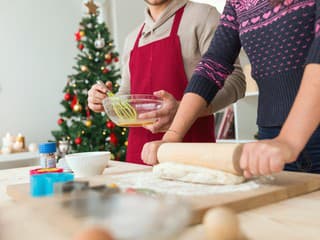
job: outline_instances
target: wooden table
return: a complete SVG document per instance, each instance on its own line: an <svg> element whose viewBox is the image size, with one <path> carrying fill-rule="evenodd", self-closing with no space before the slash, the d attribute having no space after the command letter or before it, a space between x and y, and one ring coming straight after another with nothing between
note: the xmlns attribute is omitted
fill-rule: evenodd
<svg viewBox="0 0 320 240"><path fill-rule="evenodd" d="M14 200L20 199L24 200L25 196L29 196L29 189L28 185L29 181L29 171L32 169L39 168L39 166L29 166L31 167L14 168L12 169L0 170L0 202L5 200L9 200L12 198L17 198ZM151 167L143 165L133 164L129 164L124 162L114 161L109 161L109 165L102 174L104 175L93 177L92 180L93 180L105 177L106 175L115 174L138 171L147 170L151 169ZM17 194L13 193L14 195L10 197L7 193L7 187L13 185L17 184L25 184L24 187L21 187L21 191L17 192Z"/></svg>
<svg viewBox="0 0 320 240"><path fill-rule="evenodd" d="M301 239L301 236L307 236L302 239L313 239L319 233L319 229L320 218L318 217L320 208L320 192L303 195L299 197L279 202L281 200L303 194L303 190L316 191L319 187L319 175L283 173L278 180L276 186L266 188L265 190L261 189L254 193L248 193L247 198L241 197L237 194L233 196L236 202L231 201L228 196L210 196L211 201L218 199L227 199L224 205L233 208L240 213L238 215L240 219L242 228L245 234L251 239ZM26 225L31 232L41 228L43 233L45 231L53 235L52 239L70 239L74 232L83 227L82 223L61 212L55 211L51 214L43 215L33 207L38 205L38 202L33 202L33 204L22 206L17 210L17 206L12 204L1 209L1 200L0 203L0 212L8 221L7 227L18 235L10 236L10 240L20 239L14 237L19 235L20 222L25 224L25 216L29 215L34 216L37 225L31 222ZM110 162L110 167L104 171L104 175L92 178L91 180L99 181L100 180L105 181L108 175L139 171L149 171L150 167L119 162ZM2 186L4 181L7 185L18 183L15 181L26 182L29 180L28 173L29 168L0 170L0 183ZM204 240L201 224L198 226L190 229L179 240L199 239ZM214 203L209 206L207 197L206 203L200 212L204 214L205 209L221 205L221 203ZM23 236L25 240L32 238L32 233L28 234L24 232ZM11 210L14 214L8 217L3 210ZM192 199L196 205L202 198L197 197ZM278 202L274 204L258 208L262 204L263 200L264 204ZM53 214L57 215L47 220L45 218ZM261 194L261 191L266 191L267 195ZM288 186L292 186L288 188L284 188L284 184ZM11 225L16 221L17 226ZM39 227L45 224L44 228ZM272 189L273 194L269 194ZM256 209L246 211L251 208ZM0 224L2 219L0 214ZM288 179L286 174L290 176ZM20 201L25 203L28 201ZM62 222L65 224L57 224Z"/></svg>
<svg viewBox="0 0 320 240"><path fill-rule="evenodd" d="M248 211L243 212L238 214L242 231L247 238L248 239L266 240L275 239L279 239L302 240L300 239L316 240L320 239L320 191L311 193L277 203L258 208ZM206 240L204 234L202 225L198 225L187 230L178 240L192 240L197 239Z"/></svg>

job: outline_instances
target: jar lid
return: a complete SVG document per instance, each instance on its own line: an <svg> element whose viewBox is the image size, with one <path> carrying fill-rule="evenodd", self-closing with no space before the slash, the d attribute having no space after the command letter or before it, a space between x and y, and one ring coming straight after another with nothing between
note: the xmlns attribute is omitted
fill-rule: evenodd
<svg viewBox="0 0 320 240"><path fill-rule="evenodd" d="M56 152L56 143L54 142L47 142L49 143L45 143L39 144L39 153L52 153Z"/></svg>

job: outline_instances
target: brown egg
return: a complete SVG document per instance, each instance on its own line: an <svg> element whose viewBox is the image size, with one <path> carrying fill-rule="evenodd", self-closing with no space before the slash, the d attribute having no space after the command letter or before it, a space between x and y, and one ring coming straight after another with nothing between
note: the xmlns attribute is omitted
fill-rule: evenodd
<svg viewBox="0 0 320 240"><path fill-rule="evenodd" d="M74 240L113 240L113 239L109 233L108 232L108 231L100 227L90 227L78 233L74 238Z"/></svg>
<svg viewBox="0 0 320 240"><path fill-rule="evenodd" d="M240 234L239 223L238 219L234 212L227 208L221 207L217 208L214 208L208 211L205 215L203 222L204 229L205 231L205 235L207 236L207 240L235 240L239 239Z"/></svg>

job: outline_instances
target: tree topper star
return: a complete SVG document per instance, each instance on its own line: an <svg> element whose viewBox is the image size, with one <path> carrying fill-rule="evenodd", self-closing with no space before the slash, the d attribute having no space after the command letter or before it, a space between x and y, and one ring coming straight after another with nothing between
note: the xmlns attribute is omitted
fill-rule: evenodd
<svg viewBox="0 0 320 240"><path fill-rule="evenodd" d="M89 14L95 14L97 13L97 9L98 7L94 2L93 0L90 0L85 4L86 6L89 10Z"/></svg>

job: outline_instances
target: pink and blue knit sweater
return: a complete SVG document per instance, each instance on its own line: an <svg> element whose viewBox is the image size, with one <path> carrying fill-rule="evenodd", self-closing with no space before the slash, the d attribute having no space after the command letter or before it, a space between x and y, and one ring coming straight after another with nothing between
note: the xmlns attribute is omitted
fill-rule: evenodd
<svg viewBox="0 0 320 240"><path fill-rule="evenodd" d="M233 64L239 53L242 46L249 57L252 68L252 75L259 87L258 119L257 124L264 127L281 126L284 122L290 110L300 85L305 65L309 63L320 63L320 0L287 0L275 7L270 4L269 0L227 0L227 2L218 27L214 37L208 50L197 67L185 93L192 92L202 96L209 104L223 84L226 78L233 70Z"/></svg>

